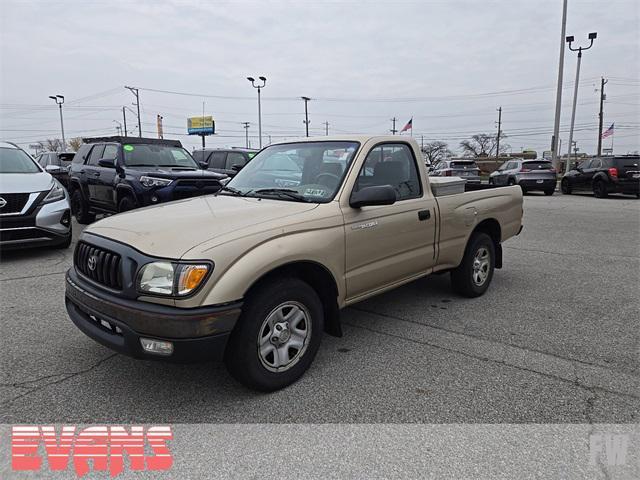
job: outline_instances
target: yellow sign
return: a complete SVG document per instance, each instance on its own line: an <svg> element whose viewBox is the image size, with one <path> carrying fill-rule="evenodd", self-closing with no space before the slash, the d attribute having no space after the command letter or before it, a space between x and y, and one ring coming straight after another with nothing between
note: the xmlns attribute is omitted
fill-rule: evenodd
<svg viewBox="0 0 640 480"><path fill-rule="evenodd" d="M214 120L212 116L199 116L195 117L188 118L188 134L206 135L215 134L215 124Z"/></svg>

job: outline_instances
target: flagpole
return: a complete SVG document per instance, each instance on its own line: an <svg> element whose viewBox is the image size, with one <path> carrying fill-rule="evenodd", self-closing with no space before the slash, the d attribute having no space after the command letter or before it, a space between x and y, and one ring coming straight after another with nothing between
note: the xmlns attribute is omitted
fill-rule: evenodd
<svg viewBox="0 0 640 480"><path fill-rule="evenodd" d="M614 154L613 151L614 142L615 128L612 132L611 139L611 152L612 156Z"/></svg>

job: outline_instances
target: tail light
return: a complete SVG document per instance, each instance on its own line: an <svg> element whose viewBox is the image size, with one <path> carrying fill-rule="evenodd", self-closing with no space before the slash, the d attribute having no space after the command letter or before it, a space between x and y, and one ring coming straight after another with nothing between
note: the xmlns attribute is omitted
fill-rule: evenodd
<svg viewBox="0 0 640 480"><path fill-rule="evenodd" d="M530 172L531 170L526 168L522 168L521 167L520 172L527 173L525 172Z"/></svg>
<svg viewBox="0 0 640 480"><path fill-rule="evenodd" d="M613 177L617 178L618 176L618 172L617 168L613 167L612 167L608 169L608 172L611 177Z"/></svg>
<svg viewBox="0 0 640 480"><path fill-rule="evenodd" d="M452 171L450 170L446 170L444 173L445 176L452 176Z"/></svg>

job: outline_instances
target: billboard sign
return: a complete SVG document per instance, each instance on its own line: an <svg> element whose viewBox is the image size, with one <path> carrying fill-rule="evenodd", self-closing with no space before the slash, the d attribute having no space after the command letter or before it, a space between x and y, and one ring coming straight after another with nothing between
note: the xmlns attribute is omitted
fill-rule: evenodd
<svg viewBox="0 0 640 480"><path fill-rule="evenodd" d="M215 132L215 123L212 116L198 116L196 117L187 118L188 135L213 135Z"/></svg>

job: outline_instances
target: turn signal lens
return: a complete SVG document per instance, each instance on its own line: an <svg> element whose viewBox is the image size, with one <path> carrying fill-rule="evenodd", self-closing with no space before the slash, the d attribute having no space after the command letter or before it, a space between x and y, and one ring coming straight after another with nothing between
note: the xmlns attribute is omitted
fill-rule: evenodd
<svg viewBox="0 0 640 480"><path fill-rule="evenodd" d="M180 272L178 282L178 295L185 295L196 289L201 283L205 277L209 269L209 266L205 264L200 264L198 265L182 265L180 268Z"/></svg>

